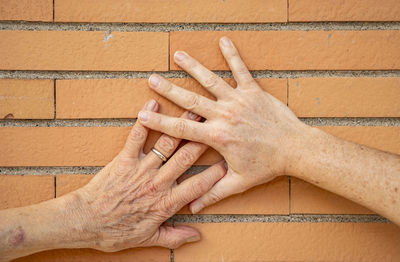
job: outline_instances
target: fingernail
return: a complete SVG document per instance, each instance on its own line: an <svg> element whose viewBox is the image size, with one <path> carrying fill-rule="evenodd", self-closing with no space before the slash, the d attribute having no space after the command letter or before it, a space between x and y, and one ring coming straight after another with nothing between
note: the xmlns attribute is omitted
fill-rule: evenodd
<svg viewBox="0 0 400 262"><path fill-rule="evenodd" d="M222 44L224 45L222 46L228 47L232 47L232 42L226 37L222 37L221 40Z"/></svg>
<svg viewBox="0 0 400 262"><path fill-rule="evenodd" d="M154 99L153 99L149 101L146 107L147 110L154 111L156 107L157 103Z"/></svg>
<svg viewBox="0 0 400 262"><path fill-rule="evenodd" d="M159 77L156 75L152 75L149 80L150 83L152 87L157 87L159 84L161 80L160 77Z"/></svg>
<svg viewBox="0 0 400 262"><path fill-rule="evenodd" d="M200 240L200 236L198 235L191 237L187 239L186 240L187 243L191 242L195 242Z"/></svg>
<svg viewBox="0 0 400 262"><path fill-rule="evenodd" d="M202 203L198 202L194 202L191 206L190 204L190 209L193 215L194 214L195 214L202 210L204 206L203 207Z"/></svg>
<svg viewBox="0 0 400 262"><path fill-rule="evenodd" d="M174 57L176 61L183 61L187 57L185 53L178 51L176 53L175 51Z"/></svg>
<svg viewBox="0 0 400 262"><path fill-rule="evenodd" d="M189 118L192 120L196 120L198 116L198 115L192 112L189 112Z"/></svg>
<svg viewBox="0 0 400 262"><path fill-rule="evenodd" d="M148 121L149 117L149 116L148 112L140 111L138 115L138 117L141 121L146 122L144 121Z"/></svg>

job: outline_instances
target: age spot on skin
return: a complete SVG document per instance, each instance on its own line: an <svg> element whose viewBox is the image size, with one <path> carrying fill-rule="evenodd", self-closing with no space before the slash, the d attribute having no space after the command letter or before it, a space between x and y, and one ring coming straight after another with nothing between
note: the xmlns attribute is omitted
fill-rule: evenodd
<svg viewBox="0 0 400 262"><path fill-rule="evenodd" d="M397 187L393 190L397 193L398 192L398 188Z"/></svg>
<svg viewBox="0 0 400 262"><path fill-rule="evenodd" d="M21 226L18 226L16 229L11 232L11 234L8 239L8 242L11 246L16 247L20 245L24 242L25 238L25 233Z"/></svg>

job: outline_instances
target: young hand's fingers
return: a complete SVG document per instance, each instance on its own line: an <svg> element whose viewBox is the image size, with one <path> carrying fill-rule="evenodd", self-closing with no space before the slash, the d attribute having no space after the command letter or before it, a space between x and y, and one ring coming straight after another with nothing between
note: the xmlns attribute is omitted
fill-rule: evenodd
<svg viewBox="0 0 400 262"><path fill-rule="evenodd" d="M206 193L194 201L190 203L189 209L193 214L197 213L203 209L203 208L211 205L229 196L242 192L242 183L236 179L238 177L231 174L227 174L221 179Z"/></svg>
<svg viewBox="0 0 400 262"><path fill-rule="evenodd" d="M176 149L181 141L181 139L170 136L166 134L162 134L155 144L153 149L155 149L167 158L169 158L173 153ZM151 151L150 151L143 160L147 164L152 167L158 167L162 165L163 160L153 152ZM200 121L201 117L193 113L185 111L181 116L181 118L185 119L189 119L195 121Z"/></svg>
<svg viewBox="0 0 400 262"><path fill-rule="evenodd" d="M121 152L121 154L127 157L134 158L139 158L140 154L147 139L148 131L148 129L142 125L139 121L137 121L131 130L129 134L126 142ZM158 111L159 106L157 102L156 101L152 99L152 100L148 101L143 108L143 109L153 111L155 112Z"/></svg>
<svg viewBox="0 0 400 262"><path fill-rule="evenodd" d="M186 119L172 117L164 115L149 111L140 111L138 117L140 123L149 128L158 131L162 132L174 137L179 138L185 139L197 142L201 142L205 143L209 142L207 138L208 136L208 123L201 123Z"/></svg>
<svg viewBox="0 0 400 262"><path fill-rule="evenodd" d="M198 61L191 57L186 53L182 51L177 51L174 55L174 59L176 63L191 75L204 87L212 94L217 98L221 99L225 97L229 97L232 92L233 94L233 88L228 84L221 78L198 62Z"/></svg>
<svg viewBox="0 0 400 262"><path fill-rule="evenodd" d="M254 80L247 67L239 55L238 51L234 45L231 40L226 37L222 37L220 40L220 48L224 57L228 63L230 68L239 87L244 89L246 88L253 87Z"/></svg>
<svg viewBox="0 0 400 262"><path fill-rule="evenodd" d="M163 165L159 171L159 175L155 178L156 182L161 184L170 186L180 176L195 163L195 161L207 150L208 146L204 144L195 142L189 142L182 147Z"/></svg>
<svg viewBox="0 0 400 262"><path fill-rule="evenodd" d="M198 241L201 237L199 232L197 229L187 226L176 226L174 227L162 225L159 229L155 234L149 241L145 246L160 246L171 249L174 249L186 243Z"/></svg>
<svg viewBox="0 0 400 262"><path fill-rule="evenodd" d="M222 180L226 172L225 161L221 161L202 172L187 179L177 186L172 189L171 196L171 201L173 201L179 209L174 212L176 212L185 205L207 193L222 177Z"/></svg>
<svg viewBox="0 0 400 262"><path fill-rule="evenodd" d="M149 86L155 91L161 95L165 97L176 104L186 109L204 117L208 118L216 114L214 110L218 104L216 102L198 94L187 90L176 85L158 75L154 74L149 78Z"/></svg>

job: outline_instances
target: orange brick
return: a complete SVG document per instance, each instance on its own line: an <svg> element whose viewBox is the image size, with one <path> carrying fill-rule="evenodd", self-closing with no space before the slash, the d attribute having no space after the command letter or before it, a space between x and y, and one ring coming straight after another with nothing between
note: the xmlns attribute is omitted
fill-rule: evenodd
<svg viewBox="0 0 400 262"><path fill-rule="evenodd" d="M0 209L12 208L35 204L40 202L54 198L54 176L24 175L0 175Z"/></svg>
<svg viewBox="0 0 400 262"><path fill-rule="evenodd" d="M318 21L400 21L400 2L397 0L382 0L378 1L374 0L347 0L343 1L331 0L289 0L289 21L299 22Z"/></svg>
<svg viewBox="0 0 400 262"><path fill-rule="evenodd" d="M0 20L15 20L36 21L40 21L53 22L53 0L0 0Z"/></svg>
<svg viewBox="0 0 400 262"><path fill-rule="evenodd" d="M199 214L289 214L289 186L287 177L280 177L270 182L253 188L243 193L238 194L225 199L217 203L202 210ZM191 214L188 207L185 207L178 213L183 214Z"/></svg>
<svg viewBox="0 0 400 262"><path fill-rule="evenodd" d="M400 78L299 78L299 79L289 79L289 106L295 113L298 117L400 117Z"/></svg>
<svg viewBox="0 0 400 262"><path fill-rule="evenodd" d="M258 186L238 195L232 196L215 204L201 211L200 214L289 214L289 188L288 179L285 177L280 177L266 184ZM73 191L87 184L93 177L93 175L86 175L67 174L63 175L57 175L57 181L56 186L57 197ZM185 207L178 213L183 214L191 214L188 208Z"/></svg>
<svg viewBox="0 0 400 262"><path fill-rule="evenodd" d="M239 31L217 32L213 31L171 32L170 39L171 61L171 69L176 70L180 69L173 61L173 55L176 50L185 50L211 70L229 70L228 66L219 50L219 39L223 36L228 36L234 41L245 62L251 70L385 70L400 69L400 31L381 30L383 31Z"/></svg>
<svg viewBox="0 0 400 262"><path fill-rule="evenodd" d="M7 139L0 140L0 148L2 148L2 156L0 159L0 166L102 166L108 163L121 149L124 144L131 127L0 127L0 137L7 137ZM400 127L334 126L336 127L320 127L321 129L345 139L394 153L400 154ZM208 165L216 162L220 160L221 156L211 149L196 162L197 165ZM152 133L150 138L145 148L145 152L148 152L157 139L158 133Z"/></svg>
<svg viewBox="0 0 400 262"><path fill-rule="evenodd" d="M372 214L375 213L366 208L340 196L320 188L304 181L295 178L291 178L291 213L323 214Z"/></svg>
<svg viewBox="0 0 400 262"><path fill-rule="evenodd" d="M104 262L114 261L119 262L128 262L132 261L149 262L170 262L170 250L165 248L152 247L150 248L139 248L129 249L117 252L108 253L90 249L67 249L47 251L35 254L29 256L14 260L14 262L51 262L55 261L66 262L89 261Z"/></svg>
<svg viewBox="0 0 400 262"><path fill-rule="evenodd" d="M55 21L60 22L123 22L146 23L244 23L267 22L287 22L287 0L241 0L219 1L212 0L192 1L168 0L154 0L150 1L130 0L121 1L117 4L112 0L104 0L100 2L93 0L55 0Z"/></svg>
<svg viewBox="0 0 400 262"><path fill-rule="evenodd" d="M5 79L0 79L0 118L31 119L50 119L54 118L54 80L27 80Z"/></svg>
<svg viewBox="0 0 400 262"><path fill-rule="evenodd" d="M0 31L0 37L2 40L0 43L0 70L73 70L108 71L164 71L168 70L168 34L161 32L113 32L109 34L105 32L71 31Z"/></svg>
<svg viewBox="0 0 400 262"><path fill-rule="evenodd" d="M147 79L93 79L89 80L57 80L56 84L57 106L57 118L61 119L88 118L136 118L138 113L148 99L155 98L161 105L160 112L171 115L177 116L181 114L183 110L168 100L157 94L148 87ZM286 104L287 102L287 79L257 79L261 86ZM197 81L187 78L182 78L169 80L180 86L210 98L212 97ZM234 84L233 80L229 78L228 83Z"/></svg>
<svg viewBox="0 0 400 262"><path fill-rule="evenodd" d="M76 190L82 187L88 183L94 176L95 175L90 175L70 174L59 174L61 175L56 175L56 197L59 197L63 195Z"/></svg>
<svg viewBox="0 0 400 262"><path fill-rule="evenodd" d="M400 261L400 228L393 224L379 223L214 223L210 224L190 224L200 230L203 239L199 242L187 244L174 251L174 262L195 261L203 262L223 261L227 262L234 261L340 261Z"/></svg>

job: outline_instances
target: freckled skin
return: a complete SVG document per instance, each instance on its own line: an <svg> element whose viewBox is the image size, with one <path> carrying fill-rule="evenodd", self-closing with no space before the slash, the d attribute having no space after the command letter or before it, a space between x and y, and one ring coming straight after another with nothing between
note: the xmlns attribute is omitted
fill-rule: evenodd
<svg viewBox="0 0 400 262"><path fill-rule="evenodd" d="M400 195L397 190L400 186L400 156L358 145L335 137L301 122L287 106L269 94L263 91L251 75L233 43L224 36L219 42L221 51L231 69L237 85L235 89L202 65L192 57L182 51L177 51L174 56L175 63L190 74L210 92L217 100L213 101L199 95L195 100L200 102L190 109L208 120L203 123L180 122L182 127L179 133L173 128L177 119L150 112L147 119L138 119L147 127L179 137L208 144L218 151L226 160L229 166L227 174L206 194L189 205L194 214L203 208L227 197L244 191L252 187L269 181L278 176L289 175L300 178L358 203L386 217L400 226L400 206L395 199L400 199ZM163 79L158 86L149 85L154 91L185 108L187 98L197 96L193 92L189 92L179 87L170 85L168 79ZM209 79L213 79L214 85L208 86ZM323 103L320 98L316 97L316 103ZM214 109L211 113L209 107Z"/></svg>
<svg viewBox="0 0 400 262"><path fill-rule="evenodd" d="M31 206L0 210L0 262L7 261L34 253L51 249L90 248L108 252L113 252L128 248L154 246L160 246L172 249L189 242L199 241L200 233L195 229L185 225L172 227L165 222L185 205L206 193L226 172L223 160L198 174L185 180L178 185L175 181L208 149L206 145L193 142L186 143L177 149L182 140L162 134L154 147L170 160L164 162L152 151L146 156L142 150L147 139L148 130L137 122L131 131L122 151L95 176L86 186L63 196ZM186 112L181 117L195 121L202 119L197 115ZM159 109L156 100L146 103L146 108L153 110Z"/></svg>

